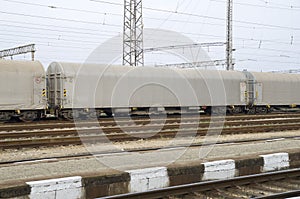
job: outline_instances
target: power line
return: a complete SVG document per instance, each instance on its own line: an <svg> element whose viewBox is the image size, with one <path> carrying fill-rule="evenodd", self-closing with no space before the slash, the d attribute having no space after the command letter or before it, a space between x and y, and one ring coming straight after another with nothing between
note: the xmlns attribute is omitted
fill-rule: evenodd
<svg viewBox="0 0 300 199"><path fill-rule="evenodd" d="M291 59L299 59L299 57L295 57L288 55L281 54L279 55L265 55L253 53L247 53L239 52L238 55L249 55L257 57L262 57L273 58L277 58L288 59L286 58Z"/></svg>
<svg viewBox="0 0 300 199"><path fill-rule="evenodd" d="M188 13L184 12L167 10L148 7L144 7L143 9L157 12L172 13L180 15L183 15L197 17L209 19L216 20L224 21L227 19L222 18L209 16L196 14L192 13ZM300 30L300 28L289 27L277 25L267 24L260 23L248 21L237 20L233 20L233 22L255 25L268 27L277 28L287 29L294 30ZM113 3L101 0L91 0L89 1L114 5L121 6L124 4L118 3Z"/></svg>
<svg viewBox="0 0 300 199"><path fill-rule="evenodd" d="M122 14L118 14L109 12L103 12L88 10L81 9L69 8L57 6L51 5L39 4L35 3L31 3L19 1L13 0L0 0L3 1L14 3L29 5L33 6L37 6L47 8L55 9L59 9L73 11L82 12L91 14L92 13L96 14L109 15L118 16L122 17L123 16ZM161 21L165 19L150 17L142 17L145 18L156 20L160 20ZM186 21L178 20L170 20L173 21L182 22L182 23ZM121 5L123 4L119 4L117 5Z"/></svg>
<svg viewBox="0 0 300 199"><path fill-rule="evenodd" d="M247 38L235 37L233 38L237 40L246 41L261 42L261 44L265 43L269 43L280 44L292 46L300 46L300 43L295 43L291 44L289 40L289 42L285 42L276 40L260 39Z"/></svg>
<svg viewBox="0 0 300 199"><path fill-rule="evenodd" d="M4 1L16 3L30 5L35 6L39 6L43 7L50 8L62 9L67 10L80 12L91 13L107 15L119 16L120 17L124 15L114 13L106 12L97 12L95 11L78 9L61 7L45 5L41 4L29 3L17 1L7 0L1 0ZM192 22L184 20L167 19L169 20L166 20L172 22L185 23L191 23L195 24L196 23L200 23L205 25L218 26L224 26L224 24L220 24L203 22L198 22L192 21ZM146 17L146 16L143 18L148 19L162 21L163 21L166 19L151 17ZM235 27L253 29L254 27L238 25L235 25ZM269 28L267 27L259 27L262 28ZM3 21L8 21L6 20L0 20ZM29 23L23 22L27 24ZM12 22L15 23L17 22ZM64 28L66 27L61 27ZM91 30L94 31L96 30ZM41 23L40 25L42 25Z"/></svg>
<svg viewBox="0 0 300 199"><path fill-rule="evenodd" d="M14 13L10 13L2 11L0 11L2 13L7 14L20 15L22 16L37 17L56 20L64 20L74 22L84 23L102 25L106 25L110 26L119 27L118 25L112 24L106 24L94 22L85 21L81 21L68 19L62 19L49 17L39 16L35 16L31 15ZM275 28L291 29L296 30L300 30L300 28L296 28L286 27L282 26L265 24L257 23L242 21L234 21L236 22L245 23L249 25L249 23L254 24L252 25L257 25ZM177 14L184 14L201 17L210 18L219 20L223 20L225 19L219 18L206 16L193 14L188 13L184 13L158 9L150 8L146 8L144 9L149 9L159 11L169 12ZM107 14L112 15L121 16L123 15L111 13L104 13L87 10L78 9L68 8L53 6L55 8L64 9L68 10L93 13L102 14ZM50 6L39 4L31 3L27 3L18 1L10 0L1 0L4 1L18 3L27 4L32 5L45 7L49 7ZM90 0L93 1L103 3L107 3L109 4L121 6L123 4L118 3L114 3L98 0ZM150 19L161 20L163 20L157 18L149 17ZM175 21L179 21L181 20L177 20ZM244 26L243 26L243 27L247 28ZM211 25L213 24L208 24Z"/></svg>
<svg viewBox="0 0 300 199"><path fill-rule="evenodd" d="M0 19L0 21L5 22L21 24L26 24L38 26L54 27L58 28L69 29L78 30L78 27L70 27L62 26L47 24L47 25L39 23L31 23L23 21L23 22L7 20ZM203 22L192 21L176 20L168 19L168 21L173 22L183 23L200 24L213 26L217 26L224 27L224 24L211 23ZM233 26L236 28L239 28L254 29L258 29L260 28L254 27L238 25ZM100 30L81 27L80 30L86 30L88 31L99 32ZM115 31L103 30L102 28L101 33L102 34L103 34L102 32L120 33L120 31ZM164 19L158 18L145 17L143 18L147 18L155 20L159 20L160 21ZM5 24L3 25L10 26L14 26L12 25ZM267 27L259 27L264 29ZM52 31L54 31L51 29L46 29ZM78 31L72 31L74 32L78 33ZM72 32L71 31L67 31L70 32ZM98 35L100 33L96 34Z"/></svg>
<svg viewBox="0 0 300 199"><path fill-rule="evenodd" d="M21 22L19 21L6 20L0 19L1 22L15 23L20 24L25 24L37 26L39 26L54 27L58 28L78 30L78 27L59 26L58 25L48 24L47 25L40 23L32 23L24 21ZM80 27L80 30L85 30L89 31L98 32L98 35L100 30L101 32L101 34L103 34L102 32L119 33L121 32L119 31L112 31L100 29L92 29L88 28ZM6 25L5 23L4 25Z"/></svg>
<svg viewBox="0 0 300 199"><path fill-rule="evenodd" d="M219 46L223 46L226 44L223 42L212 42L210 43L198 43L188 44L180 45L168 46L156 47L152 48L148 48L143 51L147 52L160 51L169 50L185 48L191 48L204 47Z"/></svg>
<svg viewBox="0 0 300 199"><path fill-rule="evenodd" d="M182 63L168 64L164 64L154 65L157 67L167 67L184 68L203 68L219 66L225 66L226 64L226 60L215 60L211 61L195 62Z"/></svg>
<svg viewBox="0 0 300 199"><path fill-rule="evenodd" d="M67 39L59 38L61 39L55 38L46 37L40 36L37 37L33 36L23 35L11 34L1 33L0 31L0 34L10 36L17 36L29 38L35 38L48 39L52 39L56 41L70 41L79 42L83 41L84 42L97 44L95 43L100 42L96 40L97 38L96 39L95 37L95 41L87 40L75 40ZM175 36L173 41L172 38L174 37L167 37L169 38L153 39L148 39L148 41L167 41L171 42L178 43L186 44L186 42L182 41L175 40L178 38L176 37ZM22 31L22 33L35 34L40 35L40 34L33 32ZM8 31L11 32L16 32L14 31ZM5 32L7 32L6 30ZM105 37L104 39L106 39ZM181 44L177 44L179 45Z"/></svg>
<svg viewBox="0 0 300 199"><path fill-rule="evenodd" d="M14 13L10 12L0 11L0 13L11 15L15 15L31 17L35 17L47 19L65 21L80 23L90 24L108 26L117 27L121 27L118 25L114 24L102 23L86 21L68 19L60 18L47 17L45 16L31 15L22 13ZM226 19L215 17L202 15L190 13L166 10L161 9L149 8L143 8L145 9L151 10L153 11L171 13L175 14L191 16L209 19L218 20L224 21ZM288 27L277 25L266 24L254 22L237 20L234 20L234 22L241 23L249 25L249 24L254 25L272 28L286 29L295 30L300 30L300 28ZM120 6L124 4L117 3L113 3L99 0L89 0L91 1L109 4ZM151 19L153 19L158 20L155 18L151 17ZM117 15L115 14L109 13L109 14L113 15ZM76 9L70 9L73 10L78 10Z"/></svg>
<svg viewBox="0 0 300 199"><path fill-rule="evenodd" d="M296 7L292 6L288 7L289 6L283 7L274 6L264 5L252 4L248 3L244 3L234 2L235 5L249 6L254 7L258 7L270 9L274 9L287 10L291 11L293 8L293 11L300 11L300 9ZM210 0L210 1L222 3L227 3L226 1L218 0Z"/></svg>
<svg viewBox="0 0 300 199"><path fill-rule="evenodd" d="M239 62L247 61L256 62L260 62L258 61L263 62L277 63L288 64L296 64L300 65L300 62L295 62L281 61L275 60L277 61L273 60L261 59L247 59L245 60L236 60Z"/></svg>
<svg viewBox="0 0 300 199"><path fill-rule="evenodd" d="M21 4L35 6L43 7L53 9L59 9L73 11L88 13L90 14L91 13L98 14L109 15L122 16L121 14L117 14L105 12L103 12L88 10L81 9L69 8L63 7L51 5L40 4L34 3L25 2L13 0L2 0L0 1L4 1L8 2Z"/></svg>
<svg viewBox="0 0 300 199"><path fill-rule="evenodd" d="M143 9L148 10L154 11L158 12L171 13L182 15L192 16L211 19L217 20L221 20L224 21L224 19L216 17L201 15L190 13L182 12L176 11L178 10L174 11L168 10L155 8L147 7L143 7ZM100 0L91 0L89 1L100 3L108 4L112 5L123 6L123 4L119 3L114 3L106 1Z"/></svg>
<svg viewBox="0 0 300 199"><path fill-rule="evenodd" d="M34 38L45 39L49 40L62 41L70 42L79 43L89 44L95 46L96 41L84 40L74 40L73 38L73 40L61 38L54 38L48 37L38 36L34 36ZM22 35L14 34L10 34L0 33L0 35L4 35L9 36L19 37L32 38L31 36Z"/></svg>
<svg viewBox="0 0 300 199"><path fill-rule="evenodd" d="M272 5L283 6L287 6L284 4L276 3L264 0L259 0L259 1L264 3L267 4L272 4L270 5L274 4ZM298 8L296 9L300 8L299 6L292 6L292 5L289 7L294 8Z"/></svg>
<svg viewBox="0 0 300 199"><path fill-rule="evenodd" d="M4 11L0 11L0 13L10 15L24 16L28 17L37 18L47 19L61 21L65 21L77 23L89 24L96 25L101 25L105 26L118 27L119 29L120 25L118 25L105 23L101 23L88 21L78 20L62 18L49 17L45 16L37 15L33 15L21 13L9 12Z"/></svg>
<svg viewBox="0 0 300 199"><path fill-rule="evenodd" d="M299 54L300 56L300 53L298 52L293 51L281 50L269 48L261 48L247 47L242 46L242 48L236 50L239 51L237 50L249 49L258 50L267 51L278 52L282 52L286 53L286 52L295 54Z"/></svg>
<svg viewBox="0 0 300 199"><path fill-rule="evenodd" d="M39 42L35 44L38 45L50 47L61 48L68 48L76 50L80 49L87 50L93 50L93 48L83 48L81 44L81 46L76 46L76 49L74 46L60 45L54 45L53 43L49 42ZM16 41L16 39L6 39L4 40L0 40L3 43L18 43L17 41L22 42L28 42L28 40L18 40ZM8 41L12 41L13 42L8 42Z"/></svg>
<svg viewBox="0 0 300 199"><path fill-rule="evenodd" d="M61 30L57 30L46 28L40 28L23 26L11 25L5 24L1 24L2 26L15 27L23 28L28 29L45 30L55 32L64 33L68 33L83 34L99 36L99 34L103 35L104 36L114 36L116 35L108 34L103 34L102 32L110 32L118 34L120 34L120 32L110 31L102 30L101 29L101 33L96 33L85 32L73 31ZM281 44L285 44L290 45L290 43L288 42L282 42L275 40L267 40L248 38L241 38L235 37L234 39L244 40L251 41L258 41L276 43ZM46 25L33 23L22 22L18 22L6 20L0 20L1 21L6 21L14 23L20 23L44 26ZM213 37L222 38L221 36L217 36L205 34L183 33L185 34L196 35L200 35ZM90 29L81 28L79 29L90 31L98 31L100 30L96 30ZM47 25L47 26L54 27L65 28L69 28L67 27L57 26L53 25ZM298 45L300 44L293 43L293 45ZM75 28L73 29L77 29L79 28Z"/></svg>
<svg viewBox="0 0 300 199"><path fill-rule="evenodd" d="M74 48L74 46L66 46L50 45L41 43L38 45L49 47L66 48L70 48L71 50L75 50L82 51L86 52L86 50L91 50L93 49L81 48ZM247 61L256 61L254 62L265 61L275 63L279 62L273 59L273 60L254 59L248 59L246 60L236 60L236 62ZM13 43L17 44L18 42L15 40L10 40L14 42L7 42L7 39L0 42L4 43L8 43L13 44ZM300 64L300 63L296 62L288 62L280 61L280 63L289 63ZM275 49L264 49L267 50L277 50Z"/></svg>
<svg viewBox="0 0 300 199"><path fill-rule="evenodd" d="M14 3L23 4L27 5L43 7L48 8L55 9L59 9L73 11L88 13L100 14L107 15L119 16L123 16L122 14L118 14L109 12L101 12L89 10L79 9L69 8L57 6L41 4L33 3L24 2L20 1L10 0L0 0L3 1ZM142 17L145 18L151 19L153 20L157 20L161 21L165 19L150 17ZM171 21L184 23L187 23L187 21L179 20L173 20L171 19L167 21ZM214 25L216 24L210 23L204 23L210 25ZM222 25L223 27L223 24L219 24L217 25ZM190 23L194 23L196 22L192 22ZM119 3L118 5L120 5ZM200 23L199 21L198 23Z"/></svg>
<svg viewBox="0 0 300 199"><path fill-rule="evenodd" d="M278 43L279 42L268 40L257 40L249 38L233 38L239 40L257 41L262 41ZM283 52L289 52L293 53L300 54L293 51L289 51L274 49L270 49L260 48L260 50L270 51ZM259 50L259 48L257 48L241 46L243 50L244 49L252 49ZM30 36L18 35L14 34L14 36L26 37L31 38ZM80 42L80 40L65 40L67 41L71 41ZM41 38L45 39L49 39L51 38L45 37L38 37ZM1 34L4 35L12 36L11 34ZM43 44L43 45L50 46L52 45L48 45L48 42L47 44ZM221 36L213 36L216 37L222 38ZM55 38L52 38L56 40L54 41L60 41ZM203 34L206 36L211 36L213 35L209 35ZM92 41L88 41L89 43L93 43ZM199 35L204 35L202 34L196 34ZM32 34L36 34L37 33L33 33L33 31ZM176 40L175 40L172 42L176 42ZM171 41L171 40L168 39L168 41ZM188 34L190 33L186 33L184 34ZM71 48L73 47L67 46ZM30 33L31 33L31 32L27 32ZM176 45L179 46L181 45ZM238 47L237 45L236 47Z"/></svg>
<svg viewBox="0 0 300 199"><path fill-rule="evenodd" d="M98 36L102 34L100 33L96 34L96 33L85 32L75 31L57 30L55 30L47 28L43 28L37 27L39 28L34 27L30 27L24 26L13 25L1 24L1 26L14 27L26 29L30 29L31 31L31 29L38 30L44 30L53 32L57 32L62 33L62 32L69 33L82 34L87 35L91 35ZM106 35L109 36L111 35ZM111 36L113 36L112 34Z"/></svg>
<svg viewBox="0 0 300 199"><path fill-rule="evenodd" d="M53 43L56 42L60 42L60 40L58 40L55 38L56 39L52 42L39 41L35 40L36 42L41 42L41 45L49 46L50 47L55 45L57 47L63 47L59 45L58 46ZM147 41L167 41L172 42L181 43L185 45L186 45L186 42L181 42L177 40L170 40L170 38L163 38L159 40L155 39L150 39ZM0 33L0 35L4 35L11 36L15 38L17 36L28 38L32 38L32 37L24 35L21 35ZM83 45L73 45L71 46L69 45L65 47L71 47L85 49L87 48L82 48ZM97 45L96 41L94 42L91 41L92 42L88 42L91 43L90 45L85 43L84 42L85 46L91 46L91 49L93 45L92 44L94 43L95 44L94 47L97 47ZM39 36L35 38L45 39L49 39L51 38L45 37L43 37ZM82 42L79 40L68 40L71 41L76 41L80 43ZM20 41L25 41L26 43L26 40L17 40ZM174 47L178 46L181 46L181 44L179 44ZM15 39L11 41L16 41L16 39ZM10 39L5 39L8 40ZM38 44L40 43L36 43ZM193 45L192 43L191 45ZM113 46L112 44L111 46Z"/></svg>

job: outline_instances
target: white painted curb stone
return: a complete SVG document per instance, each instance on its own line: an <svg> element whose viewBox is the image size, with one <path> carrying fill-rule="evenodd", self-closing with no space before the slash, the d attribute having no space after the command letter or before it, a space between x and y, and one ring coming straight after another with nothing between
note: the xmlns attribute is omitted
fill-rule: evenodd
<svg viewBox="0 0 300 199"><path fill-rule="evenodd" d="M202 180L211 180L226 179L233 178L235 175L235 161L233 160L220 160L222 161L218 161L202 163L204 166L204 174Z"/></svg>
<svg viewBox="0 0 300 199"><path fill-rule="evenodd" d="M262 157L264 161L264 165L262 169L262 172L265 172L278 170L282 169L287 168L290 166L289 161L289 154L287 153L278 153L274 154L264 155L259 156Z"/></svg>
<svg viewBox="0 0 300 199"><path fill-rule="evenodd" d="M167 169L166 167L158 167L154 168L149 168L145 169L131 170L127 171L130 175L131 181L130 179L129 190L131 192L139 192L151 190L161 188L168 187L169 185L169 179Z"/></svg>
<svg viewBox="0 0 300 199"><path fill-rule="evenodd" d="M31 188L31 192L29 196L30 199L41 199L39 198L48 199L78 199L83 198L83 196L82 177L78 176L74 177L72 177L55 179L27 182L27 183Z"/></svg>

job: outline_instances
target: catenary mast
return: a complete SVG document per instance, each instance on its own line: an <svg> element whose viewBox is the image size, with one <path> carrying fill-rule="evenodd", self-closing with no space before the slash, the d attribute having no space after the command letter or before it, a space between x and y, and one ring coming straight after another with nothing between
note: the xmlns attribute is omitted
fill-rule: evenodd
<svg viewBox="0 0 300 199"><path fill-rule="evenodd" d="M227 29L226 33L227 39L226 56L227 67L225 68L228 70L234 70L233 57L233 45L232 32L233 14L233 0L228 0L227 11Z"/></svg>
<svg viewBox="0 0 300 199"><path fill-rule="evenodd" d="M123 28L124 26L123 35L123 65L138 66L143 66L144 64L143 38L143 29L142 6L142 0L124 0L124 23Z"/></svg>

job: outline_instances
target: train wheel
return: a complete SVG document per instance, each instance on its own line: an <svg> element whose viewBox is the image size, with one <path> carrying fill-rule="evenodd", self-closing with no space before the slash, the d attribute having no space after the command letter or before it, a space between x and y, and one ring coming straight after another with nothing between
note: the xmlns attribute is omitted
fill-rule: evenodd
<svg viewBox="0 0 300 199"><path fill-rule="evenodd" d="M243 112L243 111L242 107L237 106L237 108L236 106L233 110L233 114L238 114Z"/></svg>
<svg viewBox="0 0 300 199"><path fill-rule="evenodd" d="M74 119L74 115L72 110L67 110L69 111L63 111L61 114L63 118L69 120L73 120Z"/></svg>
<svg viewBox="0 0 300 199"><path fill-rule="evenodd" d="M0 121L6 121L10 120L11 116L12 118L13 113L11 112L0 112Z"/></svg>
<svg viewBox="0 0 300 199"><path fill-rule="evenodd" d="M274 108L272 107L268 108L267 109L267 113L271 113L274 112Z"/></svg>
<svg viewBox="0 0 300 199"><path fill-rule="evenodd" d="M256 109L256 113L264 114L268 113L268 109L265 107L257 107Z"/></svg>
<svg viewBox="0 0 300 199"><path fill-rule="evenodd" d="M256 114L256 108L254 107L252 108L250 108L247 112L247 114L252 115Z"/></svg>
<svg viewBox="0 0 300 199"><path fill-rule="evenodd" d="M217 115L217 116L221 115L225 115L227 111L227 109L224 105L224 107L213 107L212 110L211 114L213 115Z"/></svg>
<svg viewBox="0 0 300 199"><path fill-rule="evenodd" d="M74 119L74 115L73 115L72 111L69 111L67 115L67 119L72 120Z"/></svg>
<svg viewBox="0 0 300 199"><path fill-rule="evenodd" d="M27 121L32 121L38 118L38 112L36 111L25 111L20 115L22 115L21 118L22 120Z"/></svg>

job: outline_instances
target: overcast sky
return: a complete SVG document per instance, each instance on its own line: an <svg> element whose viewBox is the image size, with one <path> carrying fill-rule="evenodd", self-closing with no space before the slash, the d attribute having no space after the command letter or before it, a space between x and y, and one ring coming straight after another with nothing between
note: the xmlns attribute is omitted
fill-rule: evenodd
<svg viewBox="0 0 300 199"><path fill-rule="evenodd" d="M123 0L96 0L92 1L86 0L35 0L0 0L0 50L26 44L35 43L37 48L36 59L41 61L46 66L53 61L83 62L94 49L112 37L122 34L123 22ZM272 71L294 69L300 69L300 0L234 0L234 41L236 69L241 70ZM226 0L143 0L144 28L172 30L178 32L191 39L196 43L215 42L226 42ZM203 48L213 60L225 59L225 47ZM157 64L172 63L172 60L155 61L152 56L146 56L146 63ZM30 59L30 55L20 55L13 59ZM174 41L174 45L178 45L181 41ZM167 40L172 38L161 38Z"/></svg>

